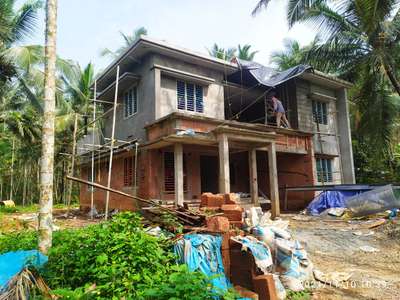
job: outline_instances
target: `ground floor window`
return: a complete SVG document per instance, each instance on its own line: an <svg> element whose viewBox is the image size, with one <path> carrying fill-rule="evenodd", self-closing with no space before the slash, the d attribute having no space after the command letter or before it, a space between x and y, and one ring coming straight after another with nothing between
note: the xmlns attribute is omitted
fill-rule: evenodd
<svg viewBox="0 0 400 300"><path fill-rule="evenodd" d="M332 182L333 180L333 173L332 169L333 159L327 158L316 158L316 160L317 178L318 182Z"/></svg>
<svg viewBox="0 0 400 300"><path fill-rule="evenodd" d="M170 193L175 191L175 182L174 161L174 153L172 152L164 152L164 191L166 192L170 192ZM186 158L184 153L183 158L183 170L184 188L185 192L187 190L186 165Z"/></svg>
<svg viewBox="0 0 400 300"><path fill-rule="evenodd" d="M124 186L128 187L133 185L133 163L134 161L132 156L130 157L124 158Z"/></svg>

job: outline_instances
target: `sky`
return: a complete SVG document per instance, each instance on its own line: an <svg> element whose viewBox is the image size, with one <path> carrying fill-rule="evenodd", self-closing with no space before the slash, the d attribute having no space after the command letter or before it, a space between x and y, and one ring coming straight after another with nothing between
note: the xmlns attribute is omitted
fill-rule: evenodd
<svg viewBox="0 0 400 300"><path fill-rule="evenodd" d="M58 23L57 54L63 58L75 60L83 67L90 62L94 63L97 70L104 69L112 59L100 57L100 50L106 47L114 50L124 43L119 31L129 34L136 28L143 26L147 29L150 37L167 41L172 44L204 53L216 42L219 46L224 48L235 47L239 44L251 44L253 50L259 51L254 60L267 65L272 52L283 49L283 42L286 37L298 40L301 45L306 45L312 40L315 34L310 27L300 24L289 30L285 16L287 0L272 0L267 10L262 11L255 18L250 15L258 0L58 0ZM24 44L44 44L44 28L45 16L43 11L39 17L39 28L34 36L25 40Z"/></svg>

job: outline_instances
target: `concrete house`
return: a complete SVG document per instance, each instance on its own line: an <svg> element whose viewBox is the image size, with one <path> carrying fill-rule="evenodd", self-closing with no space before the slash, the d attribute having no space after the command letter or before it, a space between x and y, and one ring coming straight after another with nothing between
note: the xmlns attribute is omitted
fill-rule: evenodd
<svg viewBox="0 0 400 300"><path fill-rule="evenodd" d="M200 199L202 192L223 193L236 192L258 204L260 199L270 201L275 213L279 215L279 208L292 209L304 208L313 196L312 192L291 192L283 197L283 187L325 184L354 183L354 172L346 89L351 85L347 82L307 68L293 74L285 73L284 80L276 82L282 74L258 64L246 66L238 61L229 62L178 47L147 37L141 37L122 55L107 67L97 79L97 96L106 111L113 107L108 102L113 102L115 90L117 65L121 69L118 84L118 103L115 130L115 139L123 141L114 153L111 187L129 193L135 193L141 197L175 202L181 206L185 201L193 202ZM292 129L278 128L267 108L265 97L273 87L261 83L253 73L253 69L260 69L264 77L275 80L275 91L285 107ZM95 171L95 181L103 185L107 183L108 153L96 153ZM110 200L110 208L135 209L131 199L112 194ZM112 113L105 114L101 138L97 137L97 143L105 143L111 135ZM91 190L82 185L80 195L81 207L90 207ZM94 189L94 202L98 210L105 207L105 191ZM90 154L81 166L81 177L91 178ZM82 143L92 141L87 135Z"/></svg>

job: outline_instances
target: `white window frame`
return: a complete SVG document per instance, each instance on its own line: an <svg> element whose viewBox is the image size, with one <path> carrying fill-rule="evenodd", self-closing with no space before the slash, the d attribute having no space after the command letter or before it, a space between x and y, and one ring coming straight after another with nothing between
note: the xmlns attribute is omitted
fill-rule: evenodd
<svg viewBox="0 0 400 300"><path fill-rule="evenodd" d="M179 111L183 111L191 113L195 113L204 114L205 109L204 108L205 98L204 93L205 95L205 89L204 85L197 83L181 79L176 79L176 109ZM184 83L185 91L185 108L183 109L179 108L178 105L178 91L177 86L178 88L178 82L182 82ZM191 83L194 87L194 100L193 106L194 104L194 110L188 110L187 107L187 85ZM202 111L198 111L197 108L197 103L196 88L197 86L201 87L202 91Z"/></svg>
<svg viewBox="0 0 400 300"><path fill-rule="evenodd" d="M124 119L127 119L137 114L139 109L139 100L138 91L138 87L137 85L133 85L124 91L123 96L123 113ZM131 89L132 91L136 90L136 111L133 111L132 114L128 115L126 115L126 106L125 97L129 92ZM134 102L132 102L132 111L134 107Z"/></svg>

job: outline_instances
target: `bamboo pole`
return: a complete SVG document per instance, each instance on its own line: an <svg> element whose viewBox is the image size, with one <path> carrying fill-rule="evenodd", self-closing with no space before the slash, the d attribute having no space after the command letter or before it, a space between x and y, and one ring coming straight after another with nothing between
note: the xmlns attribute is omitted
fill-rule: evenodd
<svg viewBox="0 0 400 300"><path fill-rule="evenodd" d="M94 183L94 181L95 171L94 173L95 165L94 161L95 155L94 147L95 141L95 136L96 122L93 122L92 139L92 147L93 147L91 155L91 182ZM93 120L97 119L96 118L96 107L97 87L97 80L95 80L94 85L94 92L93 111ZM91 190L91 205L90 218L93 219L94 199L94 189L92 185Z"/></svg>
<svg viewBox="0 0 400 300"><path fill-rule="evenodd" d="M71 163L70 176L73 176L74 174L75 161L76 143L76 139L78 123L78 115L79 114L75 113L74 127L73 136L72 155ZM72 187L72 182L70 182L69 185L67 203L67 215L69 211L71 203L72 191L73 185Z"/></svg>
<svg viewBox="0 0 400 300"><path fill-rule="evenodd" d="M117 68L116 81L116 83L114 100L113 111L112 127L111 138L111 144L109 160L109 166L107 184L107 188L109 189L111 185L111 177L113 158L113 152L115 133L116 111L117 101L118 97L119 75L120 68L118 64ZM107 220L107 218L108 220L110 191L108 189L106 194L105 215L105 220Z"/></svg>
<svg viewBox="0 0 400 300"><path fill-rule="evenodd" d="M12 153L11 166L11 170L10 187L10 195L9 200L13 201L13 193L14 175L14 158L15 144L15 140L13 137L12 142Z"/></svg>
<svg viewBox="0 0 400 300"><path fill-rule="evenodd" d="M26 192L27 184L26 186L27 176L27 169L25 163L24 166L24 176L23 181L24 179L23 186L23 194L22 205L25 206L26 204Z"/></svg>
<svg viewBox="0 0 400 300"><path fill-rule="evenodd" d="M177 218L189 223L194 223L190 221L185 218L189 218L194 221L198 221L200 216L198 215L194 216L190 215L187 213L176 210L166 207L163 206L154 201L145 199L129 194L123 192L118 190L101 185L97 183L92 183L88 181L70 176L65 177L72 181L74 181L101 189L106 191L109 193L111 192L120 195L133 199L134 199L140 202L155 206L167 212L176 216Z"/></svg>

